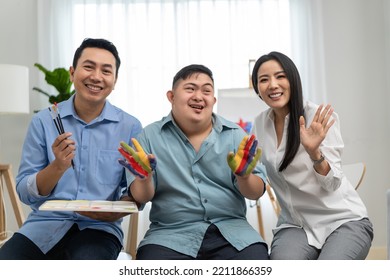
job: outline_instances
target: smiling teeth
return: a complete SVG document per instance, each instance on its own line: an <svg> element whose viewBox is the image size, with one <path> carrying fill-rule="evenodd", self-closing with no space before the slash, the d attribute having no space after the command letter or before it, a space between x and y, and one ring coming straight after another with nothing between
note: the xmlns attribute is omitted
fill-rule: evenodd
<svg viewBox="0 0 390 280"><path fill-rule="evenodd" d="M90 85L88 85L88 89L89 88L92 90L100 90L103 88L99 87Z"/></svg>
<svg viewBox="0 0 390 280"><path fill-rule="evenodd" d="M281 93L277 93L275 94L271 94L270 97L272 98L276 98L281 96L283 94Z"/></svg>
<svg viewBox="0 0 390 280"><path fill-rule="evenodd" d="M191 105L192 108L201 109L204 107L200 106Z"/></svg>

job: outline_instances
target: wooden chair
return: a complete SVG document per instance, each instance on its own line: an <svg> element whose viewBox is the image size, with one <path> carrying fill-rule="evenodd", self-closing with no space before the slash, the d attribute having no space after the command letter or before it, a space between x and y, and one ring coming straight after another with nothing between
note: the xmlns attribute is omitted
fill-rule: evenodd
<svg viewBox="0 0 390 280"><path fill-rule="evenodd" d="M361 184L364 178L366 171L366 167L365 163L361 162L356 162L358 163L355 163L343 165L343 171L348 179L355 188L357 190Z"/></svg>
<svg viewBox="0 0 390 280"><path fill-rule="evenodd" d="M6 234L6 227L5 206L3 203L4 199L4 195L3 180L6 186L16 219L18 226L21 227L25 219L21 203L18 196L16 192L16 186L12 171L11 165L7 164L0 164L0 241L6 238L5 232Z"/></svg>
<svg viewBox="0 0 390 280"><path fill-rule="evenodd" d="M150 222L149 219L149 215L151 204L149 201L144 207L142 211L132 214L124 219L122 224L124 228L128 228L127 235L124 246L124 250L118 255L118 260L130 260L128 259L136 260L136 252L139 242L143 237L149 227Z"/></svg>
<svg viewBox="0 0 390 280"><path fill-rule="evenodd" d="M273 190L270 185L269 179L267 177L267 181L266 190L270 200L273 208L276 215L279 216L281 209L276 197L276 196Z"/></svg>
<svg viewBox="0 0 390 280"><path fill-rule="evenodd" d="M124 250L119 254L118 259L119 260L135 260L136 258L137 241L138 231L139 213L134 213L125 218L123 223L128 220L128 228L127 237L125 241L124 248Z"/></svg>
<svg viewBox="0 0 390 280"><path fill-rule="evenodd" d="M266 191L273 209L276 214L276 216L279 216L281 209L273 190L270 185L268 178L267 177ZM259 198L256 202L256 208L258 223L258 225L259 233L265 241L266 237L264 230L264 224L263 220L262 207L260 199ZM249 205L252 206L254 205Z"/></svg>

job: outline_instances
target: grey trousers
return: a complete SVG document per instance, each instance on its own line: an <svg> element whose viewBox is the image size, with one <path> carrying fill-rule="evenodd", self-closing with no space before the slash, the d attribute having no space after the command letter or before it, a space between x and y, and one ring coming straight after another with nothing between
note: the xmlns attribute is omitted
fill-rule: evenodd
<svg viewBox="0 0 390 280"><path fill-rule="evenodd" d="M308 242L305 231L301 228L286 228L281 230L276 233L272 241L270 259L273 260L355 260L363 260L367 257L373 238L373 226L367 218L361 220L348 222L342 225L330 234L326 240L322 248L318 249L308 244Z"/></svg>

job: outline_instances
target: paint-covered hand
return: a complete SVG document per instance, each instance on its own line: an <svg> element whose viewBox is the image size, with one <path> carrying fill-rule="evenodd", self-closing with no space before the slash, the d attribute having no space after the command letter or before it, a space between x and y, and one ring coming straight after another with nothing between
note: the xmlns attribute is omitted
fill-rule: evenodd
<svg viewBox="0 0 390 280"><path fill-rule="evenodd" d="M249 136L245 136L239 145L237 153L229 152L227 159L228 164L231 169L233 173L239 176L244 176L249 174L252 172L261 156L262 152L260 148L257 148L258 142L254 135Z"/></svg>
<svg viewBox="0 0 390 280"><path fill-rule="evenodd" d="M119 152L123 155L124 159L118 159L119 163L129 170L132 173L136 176L143 178L147 177L150 173L154 171L156 167L156 159L153 155L145 153L142 147L136 139L132 138L131 140L135 148L135 150L125 142L121 141L120 144Z"/></svg>

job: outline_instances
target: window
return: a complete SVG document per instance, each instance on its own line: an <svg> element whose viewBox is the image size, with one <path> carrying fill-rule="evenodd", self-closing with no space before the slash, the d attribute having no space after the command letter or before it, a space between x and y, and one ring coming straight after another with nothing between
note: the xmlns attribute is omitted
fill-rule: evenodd
<svg viewBox="0 0 390 280"><path fill-rule="evenodd" d="M52 52L50 64L57 66L68 67L71 63L74 51L85 37L102 37L110 40L117 46L122 62L116 88L109 98L111 102L140 119L144 126L169 113L171 105L166 98L166 91L170 89L173 76L182 67L188 64L197 63L206 65L213 71L216 88L240 88L249 86L248 63L250 59L257 59L260 55L275 50L291 55L291 43L290 8L288 0L173 0L167 1L83 0L71 0L67 1L50 1L51 8L41 6L42 9L49 9L52 17L57 16L57 20L52 20L52 34L48 41L61 40L58 49L62 49L58 55L52 54L57 50L49 50L41 55L47 56L48 52ZM69 34L70 38L59 37L59 34Z"/></svg>

